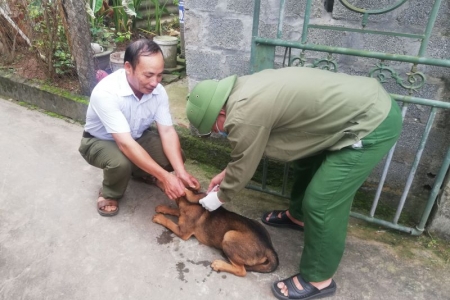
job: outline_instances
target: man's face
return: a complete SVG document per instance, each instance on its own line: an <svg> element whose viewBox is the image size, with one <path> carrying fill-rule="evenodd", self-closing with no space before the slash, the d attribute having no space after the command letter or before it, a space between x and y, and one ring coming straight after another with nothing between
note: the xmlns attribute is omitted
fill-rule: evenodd
<svg viewBox="0 0 450 300"><path fill-rule="evenodd" d="M224 124L226 120L226 113L224 109L221 109L217 118L211 130L211 131L216 133L223 132L224 128Z"/></svg>
<svg viewBox="0 0 450 300"><path fill-rule="evenodd" d="M140 56L138 63L134 71L128 61L124 65L127 76L128 82L136 96L140 99L143 94L150 94L162 80L162 76L164 69L164 62L163 55L159 52L148 56Z"/></svg>

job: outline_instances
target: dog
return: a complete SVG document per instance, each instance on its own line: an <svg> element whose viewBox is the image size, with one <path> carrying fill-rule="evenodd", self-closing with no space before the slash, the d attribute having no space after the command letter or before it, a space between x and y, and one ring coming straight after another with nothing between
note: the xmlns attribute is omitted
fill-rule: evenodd
<svg viewBox="0 0 450 300"><path fill-rule="evenodd" d="M163 205L157 206L155 210L157 214L153 217L152 221L167 228L183 240L188 240L191 236L195 236L200 243L222 250L229 263L222 260L214 260L211 265L212 269L218 272L222 271L230 273L241 277L245 277L247 271L266 273L272 272L277 268L279 263L278 256L272 244L270 236L264 226L256 221L227 210L221 207L211 212L205 209L197 202L207 194L186 190L186 195L175 200L179 209ZM178 217L178 224L164 216L164 214Z"/></svg>

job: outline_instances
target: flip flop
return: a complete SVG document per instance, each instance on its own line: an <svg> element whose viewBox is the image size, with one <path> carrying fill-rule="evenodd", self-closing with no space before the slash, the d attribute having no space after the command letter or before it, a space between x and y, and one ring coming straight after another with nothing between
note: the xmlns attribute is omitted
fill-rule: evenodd
<svg viewBox="0 0 450 300"><path fill-rule="evenodd" d="M311 299L316 299L325 297L330 296L334 294L336 290L336 284L333 279L329 286L321 290L318 289L308 282L304 280L300 274L297 274L279 282L275 282L272 286L272 291L274 295L277 299L283 300L300 299L304 300ZM278 287L277 284L282 281L288 289L288 296L285 296ZM297 277L304 290L299 290L296 286L293 280L296 276Z"/></svg>
<svg viewBox="0 0 450 300"><path fill-rule="evenodd" d="M287 210L273 210L275 211L265 212L261 218L261 221L265 224L276 227L285 228L289 228L301 231L305 230L304 229L304 227L293 222L291 220L287 215ZM271 214L271 215L268 221L266 219L269 214ZM279 213L281 213L281 217L277 217Z"/></svg>
<svg viewBox="0 0 450 300"><path fill-rule="evenodd" d="M102 216L108 217L117 215L119 211L118 201L113 199L103 199L105 200L97 201L97 209L98 213ZM106 206L116 206L116 210L112 211L105 211L103 208ZM103 197L102 192L102 190L100 190L99 193L99 197Z"/></svg>

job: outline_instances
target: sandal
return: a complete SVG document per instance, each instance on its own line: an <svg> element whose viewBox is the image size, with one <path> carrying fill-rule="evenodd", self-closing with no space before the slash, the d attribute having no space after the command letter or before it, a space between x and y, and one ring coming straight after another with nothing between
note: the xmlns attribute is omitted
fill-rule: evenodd
<svg viewBox="0 0 450 300"><path fill-rule="evenodd" d="M97 209L98 213L102 216L108 217L117 215L119 211L118 201L113 199L103 199L105 200L97 201ZM103 209L107 206L116 206L116 210L112 211L106 211ZM100 189L99 193L99 197L103 197L102 192Z"/></svg>
<svg viewBox="0 0 450 300"><path fill-rule="evenodd" d="M333 295L336 290L336 284L333 279L329 286L321 290L318 289L314 286L308 282L304 280L300 274L298 274L279 282L275 282L272 286L272 291L275 297L281 300L300 299L304 300L311 299L316 299L324 297ZM278 287L277 284L282 281L288 289L288 296L285 296ZM299 290L296 286L293 280L296 276L297 277L304 290Z"/></svg>
<svg viewBox="0 0 450 300"><path fill-rule="evenodd" d="M304 229L304 227L293 222L287 215L287 210L276 210L264 213L261 219L263 223L271 226L285 228L289 228L301 231L305 230ZM268 221L266 219L269 214L271 214L271 215ZM281 212L281 216L279 218L278 216Z"/></svg>

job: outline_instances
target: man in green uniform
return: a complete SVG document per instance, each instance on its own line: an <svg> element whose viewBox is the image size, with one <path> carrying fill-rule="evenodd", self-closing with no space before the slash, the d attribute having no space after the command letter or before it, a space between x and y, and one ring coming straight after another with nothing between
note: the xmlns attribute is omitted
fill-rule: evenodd
<svg viewBox="0 0 450 300"><path fill-rule="evenodd" d="M208 210L215 210L224 202L230 201L250 181L263 155L282 161L292 161L295 173L289 208L284 211L274 211L263 214L262 220L265 224L304 230L304 246L298 274L273 284L272 291L278 299L311 299L333 294L337 287L332 278L338 267L344 251L348 220L354 195L373 169L395 143L401 133L402 119L399 107L377 80L372 78L353 76L316 69L295 67L274 70L270 69L242 77L231 76L219 81L207 80L198 83L189 95L186 110L187 116L192 125L197 128L200 134L207 134L213 131L227 135L232 147L231 161L223 171L212 179L208 188L208 195L200 202Z"/></svg>

